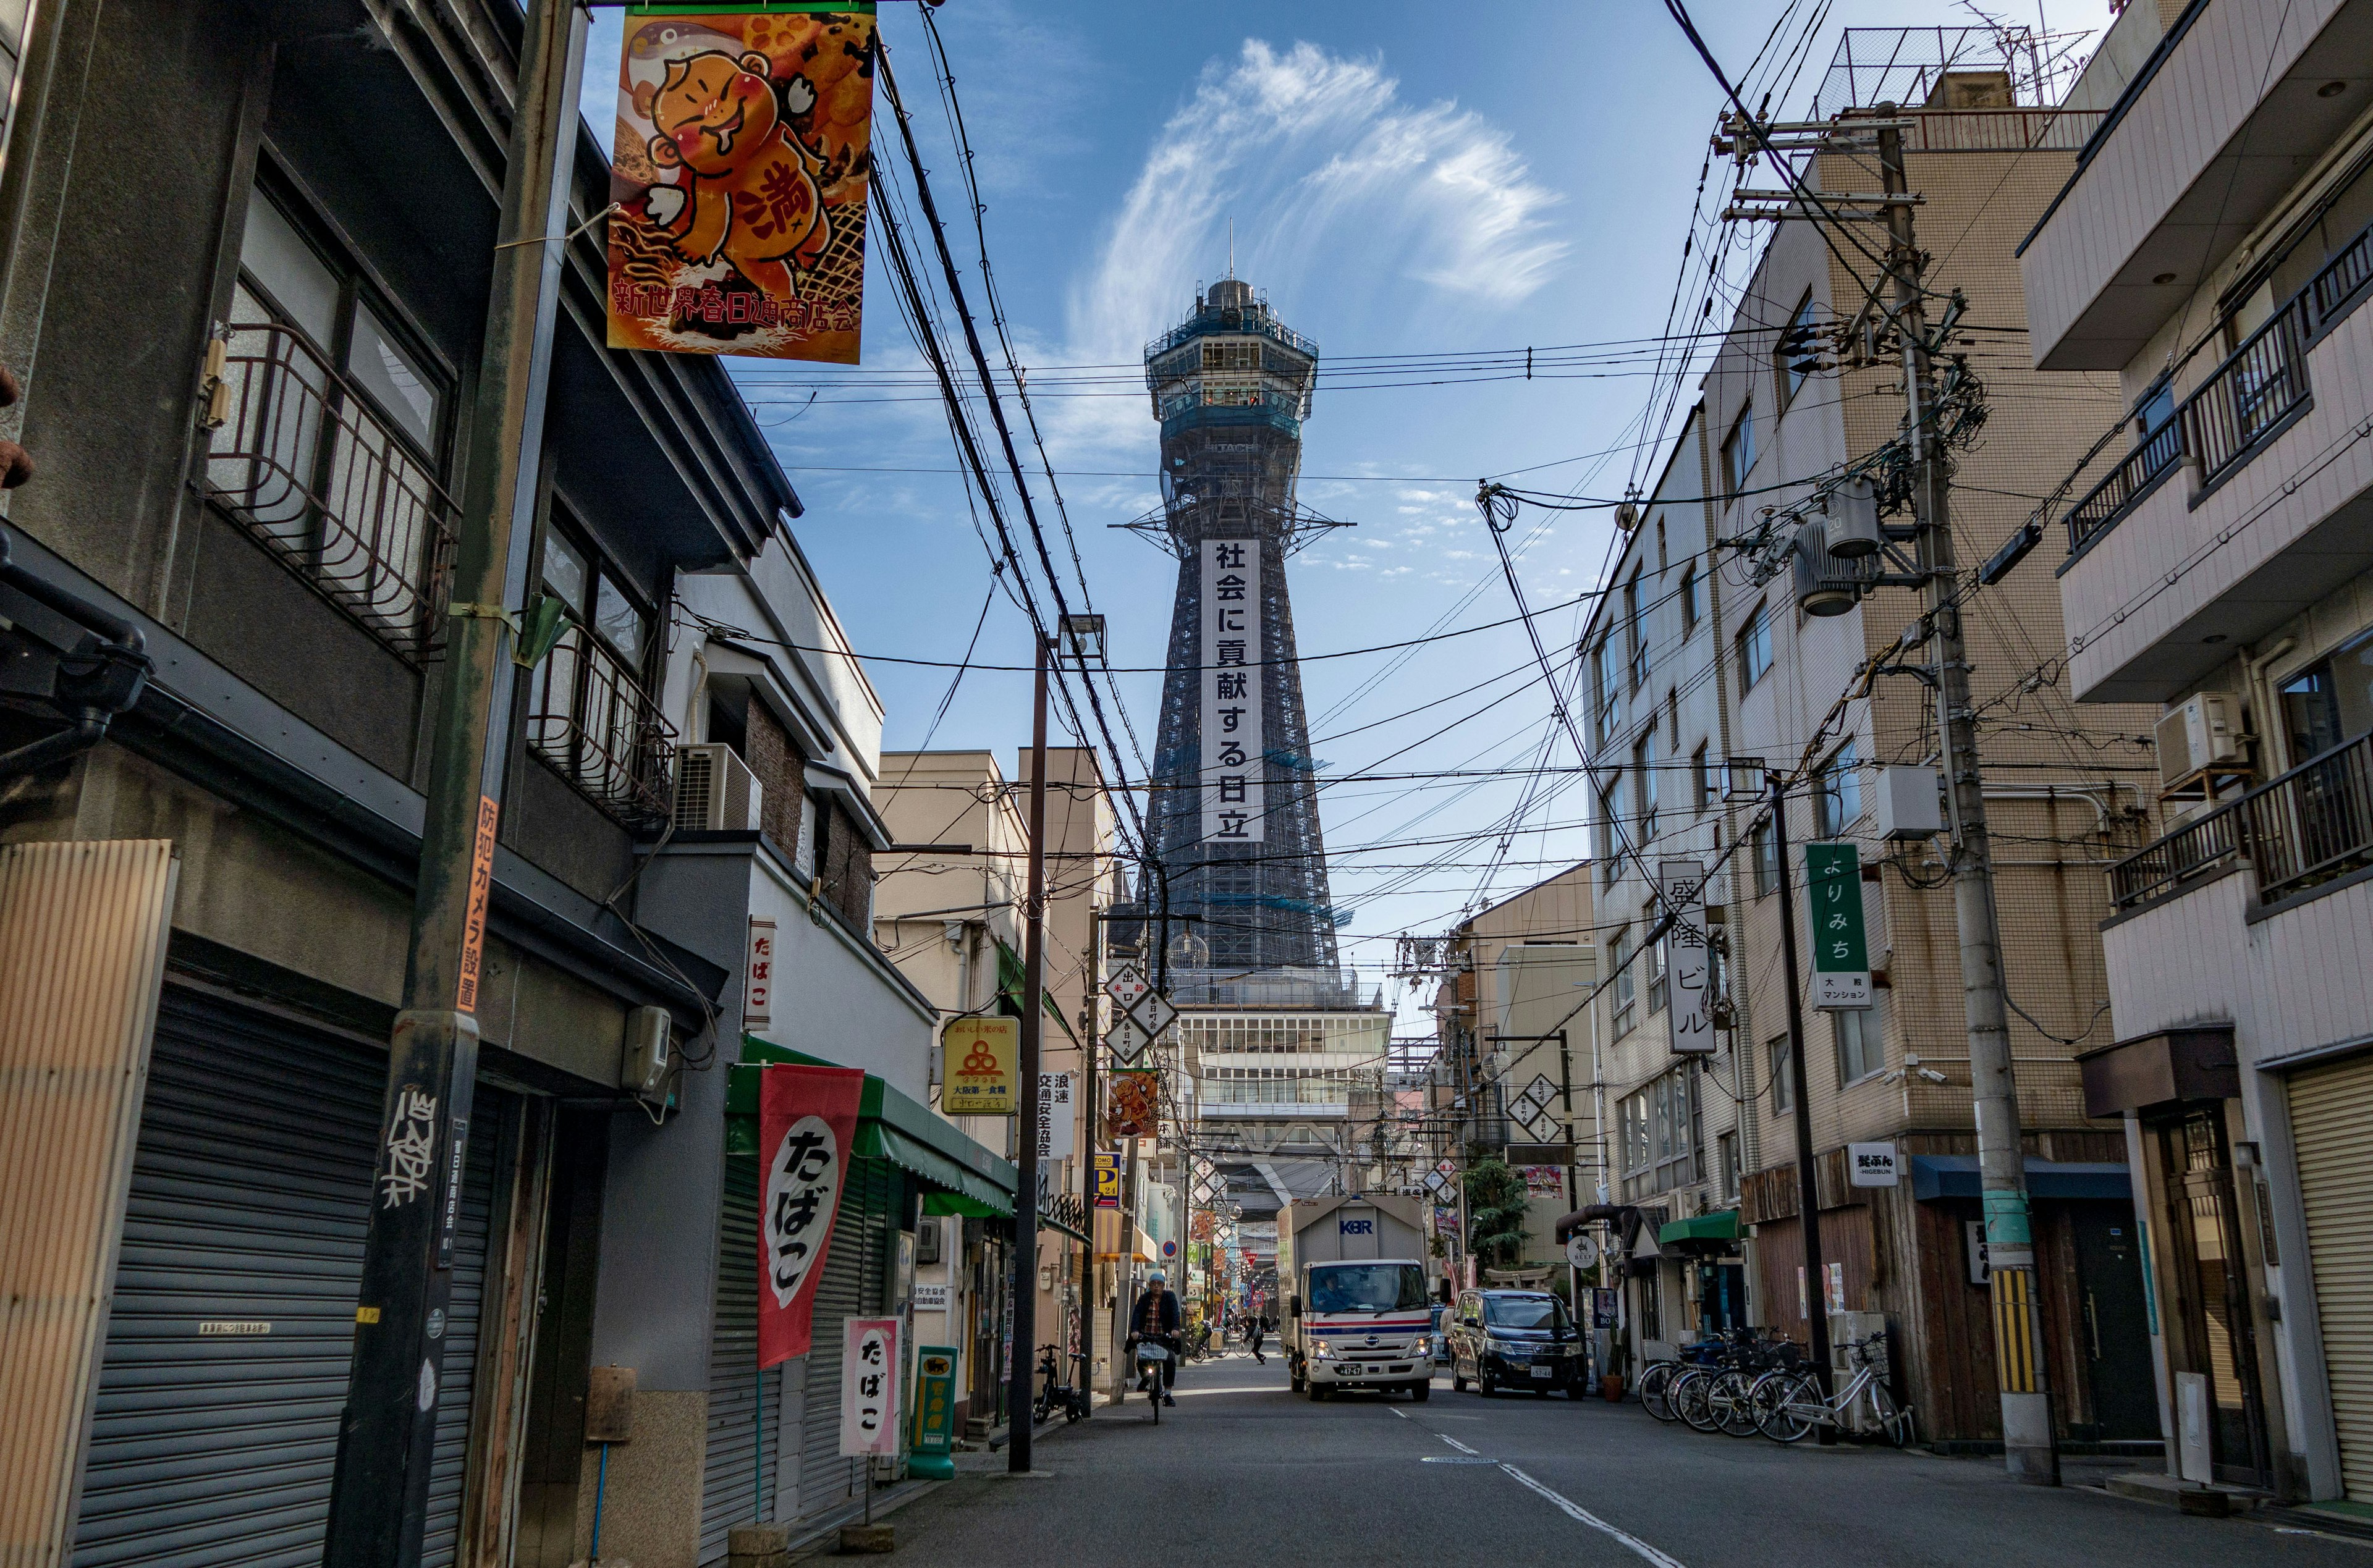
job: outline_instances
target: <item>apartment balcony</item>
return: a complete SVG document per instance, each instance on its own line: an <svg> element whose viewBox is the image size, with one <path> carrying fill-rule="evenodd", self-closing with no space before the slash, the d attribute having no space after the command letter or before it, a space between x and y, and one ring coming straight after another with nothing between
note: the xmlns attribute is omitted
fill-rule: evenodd
<svg viewBox="0 0 2373 1568"><path fill-rule="evenodd" d="M573 624L532 675L527 738L530 748L599 807L629 827L646 827L670 816L674 733L636 672L595 633Z"/></svg>
<svg viewBox="0 0 2373 1568"><path fill-rule="evenodd" d="M2020 250L2031 343L2039 368L2111 370L2129 365L2285 195L2304 170L2355 122L2373 96L2373 0L2198 0L2177 20L2080 152L2075 173Z"/></svg>
<svg viewBox="0 0 2373 1568"><path fill-rule="evenodd" d="M2190 394L2061 516L2068 554L2060 570L2074 689L2081 701L2164 702L2180 694L2232 656L2232 645L2254 642L2373 565L2373 226L2335 250L2304 286L2199 380Z"/></svg>
<svg viewBox="0 0 2373 1568"><path fill-rule="evenodd" d="M209 499L325 599L399 653L416 661L441 645L458 508L420 455L294 330L271 323L246 323L232 328L221 375L201 482Z"/></svg>
<svg viewBox="0 0 2373 1568"><path fill-rule="evenodd" d="M2277 905L2373 865L2373 735L2366 735L2316 757L2230 802L2195 818L2110 869L2112 907L2123 912L2185 893L2199 883L2246 861L2255 871L2255 901L2261 906Z"/></svg>

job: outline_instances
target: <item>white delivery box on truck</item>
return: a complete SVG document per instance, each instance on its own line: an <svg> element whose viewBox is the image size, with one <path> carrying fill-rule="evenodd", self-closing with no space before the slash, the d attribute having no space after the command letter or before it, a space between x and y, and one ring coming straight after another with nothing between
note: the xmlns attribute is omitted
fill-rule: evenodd
<svg viewBox="0 0 2373 1568"><path fill-rule="evenodd" d="M1282 1336L1292 1388L1319 1400L1338 1388L1403 1388L1420 1400L1429 1396L1432 1373L1430 1318L1420 1201L1377 1193L1293 1201L1279 1214L1278 1278L1287 1300Z"/></svg>

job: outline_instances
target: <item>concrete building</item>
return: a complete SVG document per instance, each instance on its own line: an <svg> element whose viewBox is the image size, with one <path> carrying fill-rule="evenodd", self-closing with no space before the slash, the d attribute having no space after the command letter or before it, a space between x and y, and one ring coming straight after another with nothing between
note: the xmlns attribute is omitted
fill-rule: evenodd
<svg viewBox="0 0 2373 1568"><path fill-rule="evenodd" d="M64 1267L4 1287L74 1301L62 1339L0 1346L11 1370L39 1369L9 1426L41 1465L6 1468L36 1495L34 1556L178 1562L319 1562L352 1353L393 1011L401 998L440 661L465 477L488 456L474 401L521 20L517 6L212 7L64 0L32 14L0 163L0 354L25 385L6 431L39 455L40 479L7 494L1 749L52 742L48 763L0 784L0 966L11 1135L58 1139L0 1213L9 1241L48 1237ZM604 1552L660 1568L721 1562L729 1526L819 1515L848 1491L836 1443L838 1318L902 1309L917 1214L936 1196L1011 1208L1011 1168L923 1111L934 1008L869 941L880 711L786 525L801 506L716 361L606 349L602 238L581 231L559 257L560 305L524 594L560 602L559 646L514 682L476 1015L484 1043L461 1160L425 1562L564 1564L585 1557L602 1460L584 1425L591 1367L635 1369L635 1426L602 1481ZM755 1366L755 1179L741 1063L793 1057L865 1069L865 1109L816 1316L817 1355L761 1374ZM146 658L147 682L96 745L70 746L56 681ZM626 1074L629 1018L665 1016L676 1070L656 1087ZM602 155L579 132L570 227L609 201ZM750 939L763 919L781 944L760 977Z"/></svg>
<svg viewBox="0 0 2373 1568"><path fill-rule="evenodd" d="M2098 440L2045 486L2058 497L2040 514L2065 611L2068 686L2082 703L2139 704L2157 724L2157 770L2138 782L2164 803L2165 832L2110 868L2102 932L2113 1041L2083 1059L2087 1109L2119 1119L2145 1200L2160 1415L2171 1473L2305 1497L2373 1503L2373 1272L2360 1241L2367 1217L2361 1153L2373 1134L2373 988L2367 981L2373 882L2373 693L2365 649L2373 645L2373 6L2361 0L2204 0L2128 7L2080 89L2106 112L2078 164L2033 226L2021 253L2035 365L2075 381L2117 379L2117 405L2086 433Z"/></svg>
<svg viewBox="0 0 2373 1568"><path fill-rule="evenodd" d="M1731 1319L1742 1284L1750 1321L1801 1338L1811 1310L1882 1314L1923 1437L1953 1444L1999 1440L1992 1331L1966 1229L1978 1216L1970 1073L1946 838L1888 838L1894 786L1935 787L1935 701L1912 668L1934 656L1899 639L1922 612L1912 589L1873 586L1813 610L1793 591L1788 555L1731 549L1771 514L1896 437L1903 411L1900 367L1848 365L1853 344L1782 348L1783 332L1853 320L1876 269L1853 247L1879 229L1797 220L1777 226L1655 488L1630 515L1611 578L1583 638L1596 766L1597 920L1616 981L1601 995L1621 1202L1664 1211L1641 1234L1714 1265L1657 1272L1687 1288L1641 1310L1672 1341ZM2105 1037L2098 869L2141 842L2153 803L2142 775L2146 710L2075 708L2047 654L2063 636L2056 595L2018 575L1964 611L2014 1015L2012 1043L2037 1226L2055 1411L2069 1440L2150 1438L2149 1381L2123 1137L2086 1112L2075 1051ZM1991 556L2089 440L2076 411L2114 418L2117 398L2105 382L2039 377L2017 350L2021 302L2013 251L2071 172L2096 118L2038 107L2009 69L1980 71L1919 51L1928 34L1849 33L1821 93L1820 112L1850 120L1898 100L1929 287L1970 300L1968 365L1984 382L1984 439L1954 455L1953 533L1964 568ZM1820 1180L1825 1280L1804 1276L1780 920L1779 869L1767 805L1726 792L1727 763L1750 759L1806 782L1790 797L1787 839L1857 845L1873 970L1869 1009L1806 1013L1804 1067ZM1672 966L1642 944L1659 918L1653 868L1671 854L1713 868L1722 1050L1693 1063L1676 1059L1663 1019ZM1853 1188L1843 1175L1847 1142L1893 1143L1906 1178L1894 1189ZM1809 154L1804 171L1817 192L1879 190L1869 155ZM1724 1229L1747 1237L1739 1274L1720 1272L1734 1244ZM2119 1326L2091 1334L2087 1301ZM1789 873L1803 902L1801 847Z"/></svg>

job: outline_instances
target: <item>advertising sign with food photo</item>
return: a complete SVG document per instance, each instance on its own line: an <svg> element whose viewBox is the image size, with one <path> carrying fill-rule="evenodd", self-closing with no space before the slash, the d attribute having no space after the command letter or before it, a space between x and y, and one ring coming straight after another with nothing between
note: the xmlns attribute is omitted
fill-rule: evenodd
<svg viewBox="0 0 2373 1568"><path fill-rule="evenodd" d="M621 348L857 363L859 356L875 18L871 3L793 3L751 10L653 5L628 9L620 66L609 238L609 346Z"/></svg>

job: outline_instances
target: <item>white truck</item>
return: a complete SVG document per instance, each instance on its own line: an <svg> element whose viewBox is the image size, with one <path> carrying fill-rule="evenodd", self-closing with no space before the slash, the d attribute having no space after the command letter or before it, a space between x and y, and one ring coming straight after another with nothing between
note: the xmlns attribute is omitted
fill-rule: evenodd
<svg viewBox="0 0 2373 1568"><path fill-rule="evenodd" d="M1432 1368L1421 1205L1414 1199L1375 1193L1292 1202L1279 1215L1278 1279L1287 1299L1282 1338L1292 1389L1320 1400L1340 1388L1408 1390L1416 1400L1429 1398Z"/></svg>

